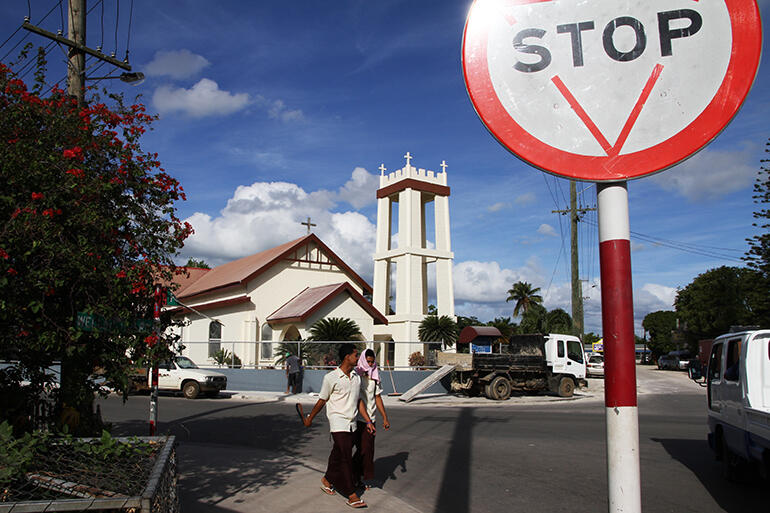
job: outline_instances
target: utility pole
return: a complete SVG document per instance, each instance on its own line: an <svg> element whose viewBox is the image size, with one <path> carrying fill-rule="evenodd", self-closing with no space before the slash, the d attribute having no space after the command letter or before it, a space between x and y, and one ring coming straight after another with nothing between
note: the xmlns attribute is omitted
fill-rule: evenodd
<svg viewBox="0 0 770 513"><path fill-rule="evenodd" d="M25 29L65 45L69 47L67 76L68 82L68 94L76 98L80 107L85 105L85 55L88 54L130 72L131 68L127 61L120 61L114 58L114 54L110 56L105 55L99 50L95 50L86 46L86 0L69 0L68 29L68 38L53 33L31 24L28 20L21 25Z"/></svg>
<svg viewBox="0 0 770 513"><path fill-rule="evenodd" d="M85 53L77 47L70 47L68 54L68 71L67 75L68 85L68 93L76 98L80 109L85 105ZM81 47L85 47L86 33L86 0L69 0L68 33L69 39Z"/></svg>
<svg viewBox="0 0 770 513"><path fill-rule="evenodd" d="M566 210L554 210L553 213L566 214L570 215L571 284L571 295L572 319L579 336L583 337L584 327L582 285L579 275L578 236L578 224L581 215L589 211L595 211L597 208L577 208L577 202L576 181L570 180L570 208Z"/></svg>

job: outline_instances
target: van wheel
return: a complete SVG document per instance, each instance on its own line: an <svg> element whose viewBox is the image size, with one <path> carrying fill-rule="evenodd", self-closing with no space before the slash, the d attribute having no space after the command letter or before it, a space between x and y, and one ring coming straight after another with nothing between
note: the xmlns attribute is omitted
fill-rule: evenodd
<svg viewBox="0 0 770 513"><path fill-rule="evenodd" d="M562 377L559 382L558 388L557 392L560 397L572 397L574 392L575 385L573 379L566 377Z"/></svg>
<svg viewBox="0 0 770 513"><path fill-rule="evenodd" d="M726 481L736 482L740 481L741 469L741 465L740 458L730 450L724 438L720 438L721 471L722 476Z"/></svg>
<svg viewBox="0 0 770 513"><path fill-rule="evenodd" d="M510 397L512 389L510 381L506 378L502 376L498 376L488 385L491 389L495 399L498 400L506 400Z"/></svg>
<svg viewBox="0 0 770 513"><path fill-rule="evenodd" d="M199 384L195 381L188 381L183 384L182 390L184 397L190 399L194 399L198 396L200 389Z"/></svg>

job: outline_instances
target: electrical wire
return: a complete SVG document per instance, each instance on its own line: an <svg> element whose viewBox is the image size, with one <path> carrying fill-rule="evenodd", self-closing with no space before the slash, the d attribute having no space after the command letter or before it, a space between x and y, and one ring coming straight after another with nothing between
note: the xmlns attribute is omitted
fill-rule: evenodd
<svg viewBox="0 0 770 513"><path fill-rule="evenodd" d="M37 61L37 58L33 59L29 59L29 61L17 71L16 70L16 75L22 80L34 69L34 65ZM44 56L47 56L56 42L52 41L44 48Z"/></svg>
<svg viewBox="0 0 770 513"><path fill-rule="evenodd" d="M19 45L27 39L31 33L27 32L4 56L0 58L0 61L4 61ZM55 10L58 4L56 2L45 16L36 23L39 25ZM0 48L6 44L22 27L20 25L15 32L0 46Z"/></svg>
<svg viewBox="0 0 770 513"><path fill-rule="evenodd" d="M113 56L117 55L118 47L118 28L119 24L120 6L120 0L116 0L116 18L115 22L114 43L114 49Z"/></svg>
<svg viewBox="0 0 770 513"><path fill-rule="evenodd" d="M6 44L21 30L22 26L23 25L19 25L15 31L1 44L0 45L0 50Z"/></svg>
<svg viewBox="0 0 770 513"><path fill-rule="evenodd" d="M125 62L129 62L129 57L130 41L132 21L133 10L134 0L131 0L130 6L129 19L127 37L127 43L125 57Z"/></svg>
<svg viewBox="0 0 770 513"><path fill-rule="evenodd" d="M737 258L733 256L719 253L707 248L714 248L711 246L705 246L669 240L643 234L638 232L630 231L630 235L637 239L656 245L681 251L687 253L714 258L739 262L743 262L742 258ZM722 248L725 250L736 252L743 252L730 248Z"/></svg>

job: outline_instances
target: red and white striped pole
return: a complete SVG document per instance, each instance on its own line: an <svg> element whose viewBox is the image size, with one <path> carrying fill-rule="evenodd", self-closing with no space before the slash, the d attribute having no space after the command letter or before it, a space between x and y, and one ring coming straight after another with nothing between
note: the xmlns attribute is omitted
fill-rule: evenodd
<svg viewBox="0 0 770 513"><path fill-rule="evenodd" d="M158 375L159 371L157 358L153 357L150 370L151 376L151 390L150 401L149 424L149 436L155 436L157 431L158 413ZM154 341L153 345L158 343L160 338L160 314L162 306L162 290L160 285L156 285L154 297Z"/></svg>
<svg viewBox="0 0 770 513"><path fill-rule="evenodd" d="M623 182L597 184L601 279L601 289L605 367L605 399L609 512L614 513L641 513L638 412L637 408L633 303L630 252L630 235L627 184Z"/></svg>

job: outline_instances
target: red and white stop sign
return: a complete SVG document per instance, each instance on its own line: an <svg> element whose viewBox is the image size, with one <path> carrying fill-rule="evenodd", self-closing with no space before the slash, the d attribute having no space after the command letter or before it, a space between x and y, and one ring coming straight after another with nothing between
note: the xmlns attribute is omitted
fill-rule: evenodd
<svg viewBox="0 0 770 513"><path fill-rule="evenodd" d="M762 47L761 23L755 0L595 0L579 2L564 0L476 0L470 10L465 29L462 55L465 80L472 103L488 129L506 147L533 166L564 177L595 181L614 181L636 178L668 168L700 150L729 123L746 97L756 75Z"/></svg>

